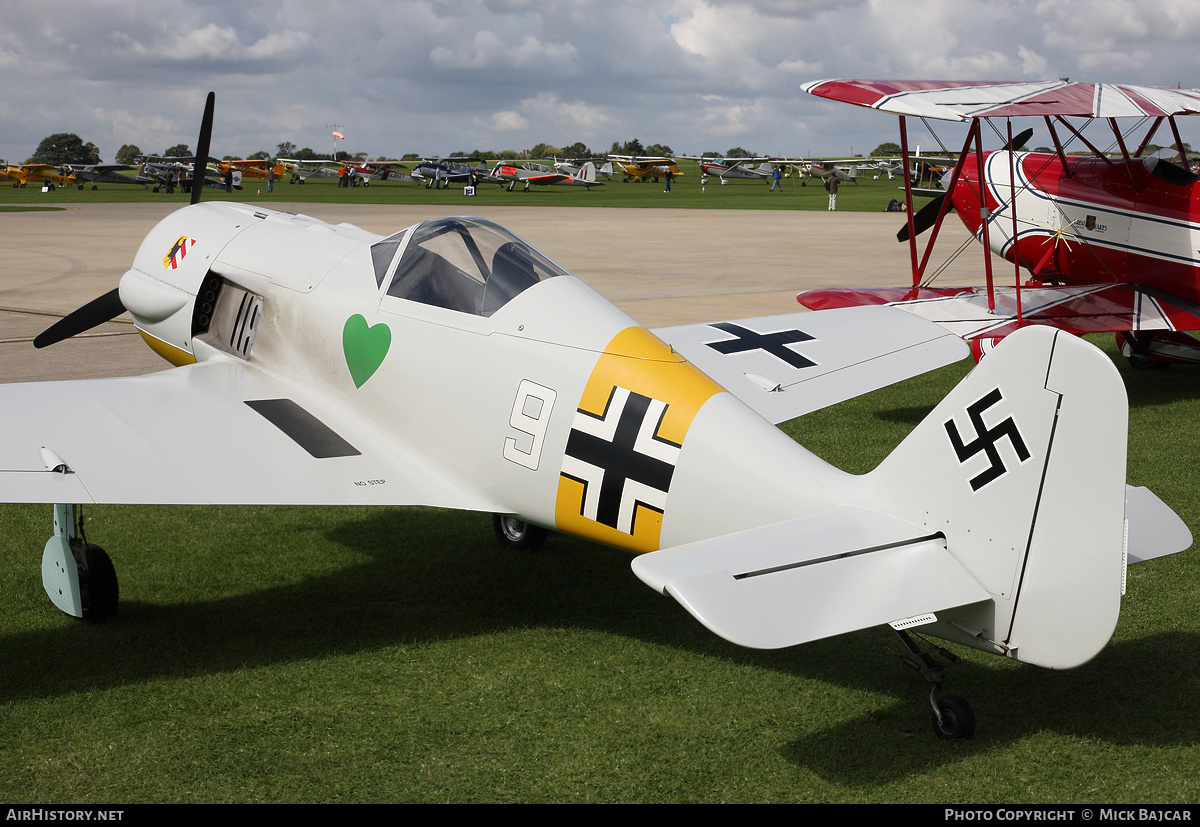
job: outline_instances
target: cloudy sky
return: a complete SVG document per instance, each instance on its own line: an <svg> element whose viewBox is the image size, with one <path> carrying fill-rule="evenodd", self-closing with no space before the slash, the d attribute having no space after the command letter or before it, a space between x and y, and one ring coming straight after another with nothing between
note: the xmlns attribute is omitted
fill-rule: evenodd
<svg viewBox="0 0 1200 827"><path fill-rule="evenodd" d="M1200 4L1192 0L760 0L444 0L41 0L5 2L0 38L0 159L23 161L46 135L70 131L99 146L106 162L126 142L155 153L181 142L194 148L204 94L218 93L213 154L242 156L286 142L323 151L333 149L332 124L346 136L337 149L376 157L583 143L599 153L633 138L687 155L739 146L761 155L825 157L868 152L883 141L896 141L896 120L889 116L818 100L797 91L800 82L828 77L1013 80L1058 78L1200 88ZM1199 117L1184 125L1184 140L1200 146ZM930 141L918 128L913 141Z"/></svg>

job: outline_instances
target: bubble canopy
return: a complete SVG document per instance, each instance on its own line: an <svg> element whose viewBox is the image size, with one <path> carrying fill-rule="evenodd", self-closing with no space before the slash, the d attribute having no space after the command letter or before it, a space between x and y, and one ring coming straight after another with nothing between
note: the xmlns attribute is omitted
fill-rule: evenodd
<svg viewBox="0 0 1200 827"><path fill-rule="evenodd" d="M520 293L544 279L567 274L564 270L523 240L500 225L479 217L447 217L427 221L375 243L371 249L377 282L380 287L387 281L387 295L488 318ZM404 249L393 269L391 265L399 249Z"/></svg>

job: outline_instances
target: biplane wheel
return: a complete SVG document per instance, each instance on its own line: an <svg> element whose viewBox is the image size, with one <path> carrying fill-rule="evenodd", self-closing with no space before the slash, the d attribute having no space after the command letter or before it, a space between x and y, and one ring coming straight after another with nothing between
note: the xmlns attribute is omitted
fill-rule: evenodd
<svg viewBox="0 0 1200 827"><path fill-rule="evenodd" d="M964 740L969 739L973 736L975 729L975 716L973 710L966 700L958 696L951 695L938 698L938 709L940 713L940 722L938 714L932 714L932 722L935 733L938 737L945 740Z"/></svg>
<svg viewBox="0 0 1200 827"><path fill-rule="evenodd" d="M81 579L81 591L86 591L85 606L83 613L83 620L98 623L111 619L116 614L119 600L119 587L115 568L106 552L99 546L89 543L84 546L84 558L86 565L86 571L80 571Z"/></svg>
<svg viewBox="0 0 1200 827"><path fill-rule="evenodd" d="M512 549L531 550L539 548L544 544L548 533L545 529L525 522L513 516L495 514L493 518L493 525L496 538L502 546Z"/></svg>
<svg viewBox="0 0 1200 827"><path fill-rule="evenodd" d="M1158 370L1165 369L1170 367L1170 363L1166 362L1153 361L1139 354L1131 354L1127 357L1131 368L1138 370Z"/></svg>

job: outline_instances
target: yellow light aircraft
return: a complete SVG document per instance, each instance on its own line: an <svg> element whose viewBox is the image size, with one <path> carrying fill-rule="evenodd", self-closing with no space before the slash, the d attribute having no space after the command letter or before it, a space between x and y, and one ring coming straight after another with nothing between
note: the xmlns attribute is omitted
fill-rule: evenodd
<svg viewBox="0 0 1200 827"><path fill-rule="evenodd" d="M6 179L14 181L13 188L24 188L29 182L38 183L45 182L60 186L78 183L77 179L69 172L64 173L63 168L48 164L22 164L18 165L8 165L4 168L3 173Z"/></svg>

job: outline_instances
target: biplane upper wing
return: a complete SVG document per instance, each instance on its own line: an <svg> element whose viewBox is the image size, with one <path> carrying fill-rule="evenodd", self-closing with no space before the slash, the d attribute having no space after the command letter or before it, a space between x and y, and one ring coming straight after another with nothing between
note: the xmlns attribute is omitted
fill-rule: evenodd
<svg viewBox="0 0 1200 827"><path fill-rule="evenodd" d="M779 423L911 377L965 357L968 348L958 336L888 307L854 307L829 313L802 313L666 328L653 333L769 421Z"/></svg>
<svg viewBox="0 0 1200 827"><path fill-rule="evenodd" d="M0 501L40 503L227 504L425 504L495 511L495 504L454 481L415 452L378 437L369 427L345 410L313 397L312 393L234 363L207 362L135 377L1 385L0 405L6 413L4 438L0 442Z"/></svg>
<svg viewBox="0 0 1200 827"><path fill-rule="evenodd" d="M1200 90L1137 86L1102 83L1073 83L1059 80L1034 82L988 81L926 81L827 79L802 84L800 89L816 96L900 115L964 122L976 118L1036 116L1062 116L1096 118L1143 117L1200 114Z"/></svg>

